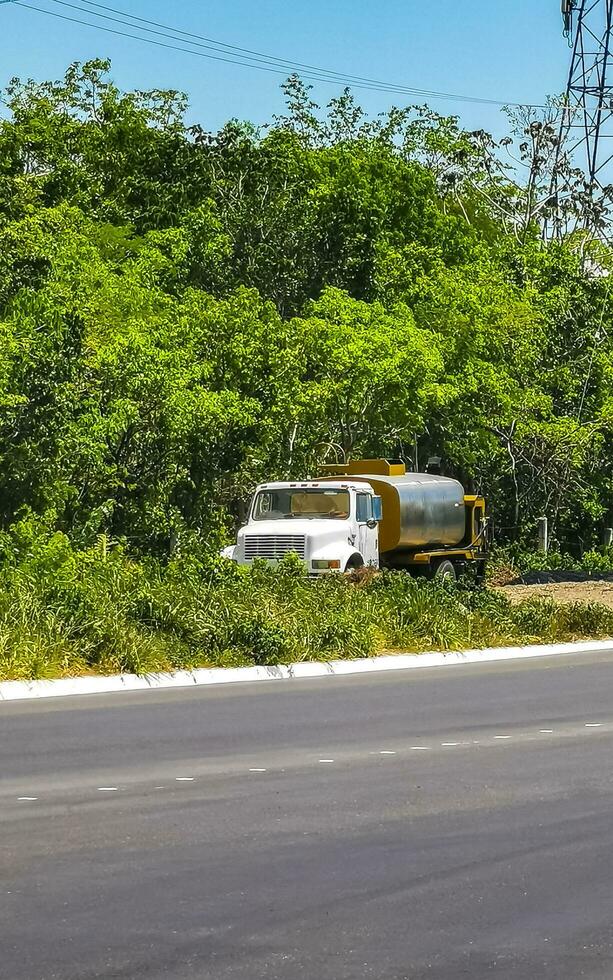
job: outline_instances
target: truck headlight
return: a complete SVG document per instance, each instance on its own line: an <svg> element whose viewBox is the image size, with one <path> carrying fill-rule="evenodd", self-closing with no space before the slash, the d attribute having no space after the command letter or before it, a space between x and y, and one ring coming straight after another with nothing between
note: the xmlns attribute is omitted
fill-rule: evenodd
<svg viewBox="0 0 613 980"><path fill-rule="evenodd" d="M312 560L312 567L315 569L340 569L341 564L339 560Z"/></svg>

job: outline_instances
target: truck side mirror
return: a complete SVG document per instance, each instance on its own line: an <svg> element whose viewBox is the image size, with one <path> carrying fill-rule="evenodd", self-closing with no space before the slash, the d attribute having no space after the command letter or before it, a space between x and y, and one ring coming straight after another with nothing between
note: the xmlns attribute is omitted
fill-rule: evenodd
<svg viewBox="0 0 613 980"><path fill-rule="evenodd" d="M377 523L382 520L382 498L379 496L373 496L372 499L372 517L373 521Z"/></svg>

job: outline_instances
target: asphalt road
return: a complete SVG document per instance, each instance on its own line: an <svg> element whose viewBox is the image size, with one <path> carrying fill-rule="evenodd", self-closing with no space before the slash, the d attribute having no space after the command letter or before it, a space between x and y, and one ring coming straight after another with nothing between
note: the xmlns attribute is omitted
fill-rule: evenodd
<svg viewBox="0 0 613 980"><path fill-rule="evenodd" d="M4 980L162 980L276 980L392 980L508 978L546 980L613 977L613 659L610 654L422 670L346 678L0 704L0 977Z"/></svg>

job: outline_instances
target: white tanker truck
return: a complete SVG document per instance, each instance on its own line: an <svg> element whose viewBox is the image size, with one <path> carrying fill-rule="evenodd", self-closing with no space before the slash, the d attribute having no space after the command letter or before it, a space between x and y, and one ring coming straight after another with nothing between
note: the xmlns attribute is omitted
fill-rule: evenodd
<svg viewBox="0 0 613 980"><path fill-rule="evenodd" d="M224 555L242 565L251 565L256 558L275 562L291 551L305 562L309 574L316 576L333 572L345 572L366 567L403 569L413 574L451 578L472 568L478 580L484 577L488 551L486 505L483 496L466 495L460 482L439 475L407 472L404 464L380 459L372 459L324 467L322 476L314 480L264 483L257 487L250 508L248 522L239 530L236 544L224 550Z"/></svg>

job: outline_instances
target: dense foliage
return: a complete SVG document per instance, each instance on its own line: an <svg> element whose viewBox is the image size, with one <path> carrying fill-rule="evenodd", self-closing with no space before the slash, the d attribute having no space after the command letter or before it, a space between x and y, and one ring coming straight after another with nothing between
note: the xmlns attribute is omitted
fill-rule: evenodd
<svg viewBox="0 0 613 980"><path fill-rule="evenodd" d="M99 649L79 618L85 581L102 608L105 588L114 595L124 634L140 638L161 615L153 598L191 575L188 556L216 550L231 530L258 479L312 474L320 463L354 455L387 455L425 464L430 455L442 455L448 471L489 498L501 539L530 542L537 516L548 514L554 539L589 547L611 521L613 414L608 255L576 234L550 242L541 233L551 207L547 169L555 154L555 125L529 116L510 120L518 135L497 146L483 133L464 133L454 118L439 117L426 108L395 109L369 122L346 91L322 112L296 77L286 83L287 113L260 129L232 120L217 134L185 123L186 100L175 91L121 93L109 79L107 62L72 65L61 83L10 82L0 131L0 531L4 536L4 620L18 636L21 604L30 594L45 632L57 610L62 645L81 629ZM30 582L30 558L57 547L61 553L58 588L72 574L68 607L40 581ZM193 634L191 612L167 642L189 660ZM353 603L341 584L318 585L315 602ZM563 206L571 216L582 203L577 177ZM287 640L294 656L315 651L316 643ZM196 619L204 630L210 614L204 598ZM373 584L372 603L385 601ZM245 650L234 638L226 648ZM174 661L165 646L161 661Z"/></svg>
<svg viewBox="0 0 613 980"><path fill-rule="evenodd" d="M175 92L121 94L108 79L108 64L72 65L62 83L10 83L6 99L10 112L0 124L0 521L6 530L27 511L83 548L103 533L138 553L167 557L199 538L214 544L237 516L258 479L305 474L338 455L383 454L425 460L441 453L449 471L489 496L502 535L531 537L536 516L547 512L556 536L591 542L611 509L612 355L607 278L586 274L585 242L544 243L537 222L547 127L529 120L518 151L531 172L526 185L498 164L490 141L424 109L395 110L375 122L367 121L346 91L321 114L297 78L287 82L288 114L260 130L233 121L215 135L185 124L185 100Z"/></svg>
<svg viewBox="0 0 613 980"><path fill-rule="evenodd" d="M585 551L578 557L568 552L557 550L544 553L532 550L529 551L513 546L494 549L488 564L488 578L491 583L498 585L523 582L574 581L613 579L613 547L604 547Z"/></svg>

